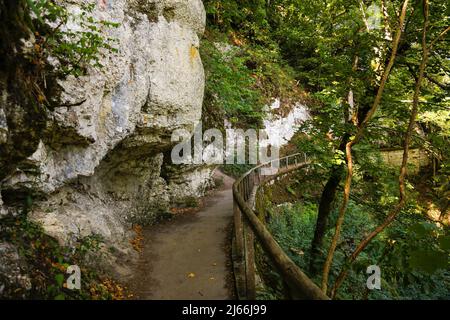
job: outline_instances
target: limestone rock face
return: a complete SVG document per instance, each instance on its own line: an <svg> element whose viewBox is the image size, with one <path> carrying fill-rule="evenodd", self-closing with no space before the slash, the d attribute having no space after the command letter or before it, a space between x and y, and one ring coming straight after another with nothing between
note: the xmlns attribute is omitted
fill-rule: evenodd
<svg viewBox="0 0 450 320"><path fill-rule="evenodd" d="M6 142L7 140L7 136L8 130L7 121L5 113L3 109L0 109L0 143L2 144Z"/></svg>
<svg viewBox="0 0 450 320"><path fill-rule="evenodd" d="M3 207L3 203L2 198L0 193L0 218L8 213L6 211Z"/></svg>
<svg viewBox="0 0 450 320"><path fill-rule="evenodd" d="M20 256L16 247L9 243L0 242L0 297L7 297L19 299L23 298L26 292L31 289L31 281L27 273L27 266Z"/></svg>
<svg viewBox="0 0 450 320"><path fill-rule="evenodd" d="M169 165L165 164L163 168L163 175L168 183L169 193L169 202L177 206L183 206L192 204L193 200L199 196L205 194L210 189L214 187L215 183L213 177L214 171L216 167L212 165L209 166L205 165L185 165L181 166Z"/></svg>
<svg viewBox="0 0 450 320"><path fill-rule="evenodd" d="M41 139L34 153L25 160L18 163L16 170L0 182L5 206L14 206L14 198L26 193L33 196L34 203L31 218L42 223L48 233L64 243L74 236L83 236L95 233L114 243L127 239L130 222L145 223L151 221L155 216L168 210L170 201L177 197L183 197L185 192L201 192L201 188L190 188L189 183L199 184L201 179L208 180L207 174L177 182L170 182L170 176L161 177L161 168L166 160L163 155L175 145L171 140L172 130L185 128L191 131L201 117L204 83L204 72L199 53L199 38L204 30L206 18L202 0L106 0L98 2L93 14L97 20L105 20L119 23L119 27L105 30L109 37L116 38L118 53L107 53L101 62L105 68L89 70L88 76L67 79L59 83L63 89L62 104L71 107L57 107L49 116L46 126L46 133ZM0 144L7 138L8 126L3 107L0 103ZM79 4L93 1L73 0L66 3L68 9L75 12ZM183 184L183 188L179 191L178 183Z"/></svg>

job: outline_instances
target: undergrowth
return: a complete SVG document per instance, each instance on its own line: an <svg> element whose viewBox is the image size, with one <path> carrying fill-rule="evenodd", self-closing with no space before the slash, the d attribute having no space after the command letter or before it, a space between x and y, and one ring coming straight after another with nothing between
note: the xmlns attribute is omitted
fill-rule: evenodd
<svg viewBox="0 0 450 320"><path fill-rule="evenodd" d="M340 289L337 298L342 299L446 299L450 298L450 272L448 266L448 259L450 251L449 242L449 230L430 222L410 206L391 227L374 239L353 265L346 280ZM317 215L317 206L314 202L294 203L270 208L270 216L268 226L273 235L284 250L302 270L308 273L309 263L309 252ZM330 277L332 283L348 257L362 238L379 223L377 215L372 209L351 201L342 231L341 240L338 244ZM368 276L365 269L370 265L378 265L381 269L381 290L367 290L366 283ZM280 298L281 291L279 283L271 288L267 288L260 294L262 298ZM326 235L319 265L323 264L325 255L333 234L334 229L329 227ZM313 281L320 283L320 274L314 275L309 274ZM336 210L328 226L333 226L337 215Z"/></svg>
<svg viewBox="0 0 450 320"><path fill-rule="evenodd" d="M222 32L210 27L202 41L201 52L206 76L205 95L203 107L204 123L208 127L223 128L225 117L233 127L248 128L259 128L267 111L266 106L270 104L274 98L278 98L288 106L304 99L304 94L298 86L294 78L292 69L284 62L278 48L274 43L270 46L263 46L247 40L232 32Z"/></svg>
<svg viewBox="0 0 450 320"><path fill-rule="evenodd" d="M62 246L53 238L47 235L39 224L28 220L26 214L21 214L15 217L9 216L0 220L0 243L10 243L16 247L20 258L23 264L21 272L30 279L31 284L30 288L2 288L11 295L6 298L19 299L54 299L58 300L73 299L93 299L97 300L114 299L125 299L130 295L125 288L107 276L100 270L90 263L99 258L101 245L103 241L99 235L92 235L75 240L70 246ZM81 290L67 288L66 282L70 274L65 273L70 265L78 265L81 272Z"/></svg>

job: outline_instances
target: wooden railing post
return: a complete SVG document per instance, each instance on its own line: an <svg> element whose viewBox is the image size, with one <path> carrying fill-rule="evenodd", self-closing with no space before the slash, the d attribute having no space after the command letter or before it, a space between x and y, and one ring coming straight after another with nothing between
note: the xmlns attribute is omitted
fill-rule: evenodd
<svg viewBox="0 0 450 320"><path fill-rule="evenodd" d="M243 219L241 211L238 205L234 199L233 203L234 217L234 237L235 257L234 256L235 263L235 268L237 269L235 273L237 277L235 278L238 298L241 299L246 297L246 281L244 277L245 273L245 266L244 262L245 256L245 252L243 232Z"/></svg>
<svg viewBox="0 0 450 320"><path fill-rule="evenodd" d="M289 257L275 240L265 226L264 191L264 185L290 172L309 165L305 154L305 161L301 162L301 153L274 160L260 165L238 179L233 186L234 212L234 223L235 229L233 249L235 277L238 299L256 300L255 240L257 237L259 246L264 252L265 256L269 257L283 280L286 295L292 299L329 299L312 280L307 277L302 271ZM269 165L272 169L275 160L279 169L285 169L280 172L274 173L267 177L262 177L261 170ZM293 164L291 169L289 164L292 157Z"/></svg>
<svg viewBox="0 0 450 320"><path fill-rule="evenodd" d="M245 190L245 200L248 201L249 199L250 194L249 185L249 177L248 174L244 180Z"/></svg>
<svg viewBox="0 0 450 320"><path fill-rule="evenodd" d="M256 293L255 270L255 263L254 240L254 234L246 220L247 219L243 219L246 221L244 225L245 232L245 251L246 257L245 255L246 277L246 291L248 300L256 300Z"/></svg>

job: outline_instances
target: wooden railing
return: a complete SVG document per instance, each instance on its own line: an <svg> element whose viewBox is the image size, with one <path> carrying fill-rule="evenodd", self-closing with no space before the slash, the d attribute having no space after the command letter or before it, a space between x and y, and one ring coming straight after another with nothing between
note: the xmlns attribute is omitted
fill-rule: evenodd
<svg viewBox="0 0 450 320"><path fill-rule="evenodd" d="M310 163L305 154L299 153L271 161L255 167L235 181L233 186L234 218L233 249L233 263L237 295L239 299L255 300L256 296L256 279L255 248L256 244L269 259L282 280L285 287L286 297L293 299L309 299L322 300L329 299L311 279L307 277L282 249L273 237L259 217L260 215L254 208L256 195L258 187L293 171L308 167ZM274 172L269 172L277 163L279 168Z"/></svg>

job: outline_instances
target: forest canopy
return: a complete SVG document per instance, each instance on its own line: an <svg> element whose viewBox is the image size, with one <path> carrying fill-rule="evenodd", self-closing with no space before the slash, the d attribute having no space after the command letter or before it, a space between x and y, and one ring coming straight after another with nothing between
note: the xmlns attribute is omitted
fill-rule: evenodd
<svg viewBox="0 0 450 320"><path fill-rule="evenodd" d="M272 89L261 93L266 99L262 104L275 97L287 100L303 98L313 115L311 120L304 123L296 141L298 149L314 158L322 178L315 182L315 197L293 201L298 204L288 209L270 208L273 231L288 252L295 243L307 252L301 260L294 253L293 258L333 298L367 298L368 292L353 286L365 276L365 267L371 262L382 265L386 273L384 285L389 287L388 293L372 293L372 298L421 298L431 291L434 297L449 297L449 230L450 164L449 160L450 100L450 34L449 25L450 7L445 0L387 1L323 1L278 0L220 1L205 1L209 26L206 42L224 41L233 45L241 58L242 74L248 73L254 82L245 96L260 91L259 84ZM410 155L410 150L422 149L430 160L429 164L419 172L414 172ZM395 168L385 165L380 150L397 149L402 151L401 165ZM287 186L291 195L300 195L304 184L296 183ZM297 84L302 94L296 96L282 87ZM206 50L206 71L215 64ZM255 109L256 100L250 100L248 109ZM217 107L222 106L219 100L211 102Z"/></svg>

